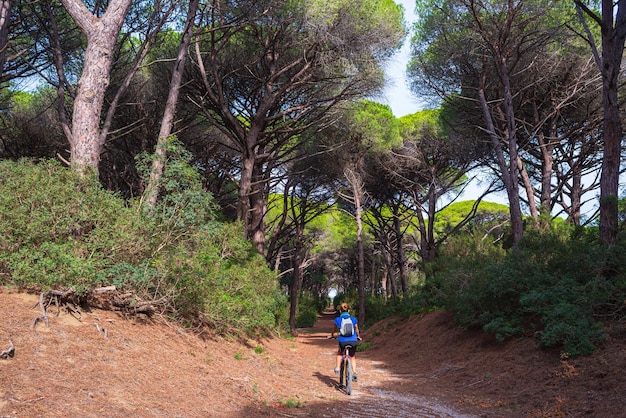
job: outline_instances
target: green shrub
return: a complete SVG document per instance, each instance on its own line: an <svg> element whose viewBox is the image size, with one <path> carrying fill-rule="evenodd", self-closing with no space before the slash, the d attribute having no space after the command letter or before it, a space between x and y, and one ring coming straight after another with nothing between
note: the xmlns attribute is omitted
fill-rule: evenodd
<svg viewBox="0 0 626 418"><path fill-rule="evenodd" d="M529 228L518 245L505 253L475 246L479 251L468 253L466 249L460 250L460 254L445 251L433 270L435 274L427 288L432 297L448 309L453 310L460 325L467 328L480 327L500 340L532 332L540 345L546 347L558 347L573 356L590 354L606 336L597 317L612 304L611 311L620 310L618 306L624 299L624 246L620 243L608 249L585 234L563 223L555 223L542 230Z"/></svg>
<svg viewBox="0 0 626 418"><path fill-rule="evenodd" d="M279 291L277 282L262 257L245 238L241 225L220 222L211 195L202 191L201 179L185 159L190 157L173 143L167 162L159 202L152 211L140 210L135 202L126 202L118 196L105 190L92 179L79 177L54 161L38 161L0 162L0 262L0 284L46 289L75 287L81 293L99 286L112 284L143 299L157 303L174 318L194 323L200 320L214 327L217 332L256 332L272 329L284 311L285 299Z"/></svg>
<svg viewBox="0 0 626 418"><path fill-rule="evenodd" d="M197 316L220 332L229 332L233 329L251 331L274 328L278 312L284 305L284 301L272 272L267 266L263 257L257 253L252 243L244 239L243 228L238 224L223 224L219 227L205 232L192 253L186 246L178 249L180 256L175 253L168 260L167 270L172 272L172 278L179 293L175 302L182 316Z"/></svg>
<svg viewBox="0 0 626 418"><path fill-rule="evenodd" d="M22 287L37 287L45 290L62 286L75 286L79 292L100 285L98 272L117 262L135 263L146 257L150 246L145 223L134 209L126 206L123 200L111 193L104 191L93 179L80 177L51 160L41 161L37 164L27 160L16 162L0 161L0 229L4 230L0 243L0 269L4 284L10 283Z"/></svg>
<svg viewBox="0 0 626 418"><path fill-rule="evenodd" d="M295 324L296 328L306 328L313 327L317 320L318 315L316 311L311 309L307 309L299 312L296 316L296 322Z"/></svg>
<svg viewBox="0 0 626 418"><path fill-rule="evenodd" d="M323 310L322 303L319 299L304 291L299 298L296 315L296 328L300 328L313 327L317 320L318 314Z"/></svg>

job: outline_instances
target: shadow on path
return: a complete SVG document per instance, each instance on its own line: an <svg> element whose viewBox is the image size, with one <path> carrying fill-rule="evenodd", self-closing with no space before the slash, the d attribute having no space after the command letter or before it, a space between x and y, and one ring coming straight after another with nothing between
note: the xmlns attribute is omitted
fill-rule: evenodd
<svg viewBox="0 0 626 418"><path fill-rule="evenodd" d="M357 354L359 381L354 386L352 395L346 395L339 386L337 378L333 372L335 355L337 348L337 340L328 338L333 330L333 321L336 316L335 311L327 310L321 314L313 327L300 329L296 339L297 343L309 346L308 353L318 359L307 359L307 363L321 365L322 368L312 372L312 376L328 389L333 388L332 393L327 393L328 398L333 400L306 404L306 414L294 411L291 416L329 417L343 416L354 417L417 417L450 418L473 417L455 410L453 401L417 395L410 390L414 386L424 384L424 380L407 373L398 366L392 367L379 350L375 353L361 352ZM362 336L368 334L362 331ZM398 390L404 387L408 390Z"/></svg>

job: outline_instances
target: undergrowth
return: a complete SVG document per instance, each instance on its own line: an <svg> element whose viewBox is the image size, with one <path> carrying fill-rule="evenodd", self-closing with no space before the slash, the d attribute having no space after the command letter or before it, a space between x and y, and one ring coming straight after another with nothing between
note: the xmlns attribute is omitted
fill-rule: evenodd
<svg viewBox="0 0 626 418"><path fill-rule="evenodd" d="M593 231L578 229L561 222L556 222L543 229L528 228L521 242L508 251L489 246L469 236L457 237L450 246L444 248L433 270L433 276L424 290L430 300L454 312L458 323L465 328L480 327L500 340L518 336L533 336L542 347L559 347L562 352L575 356L591 354L606 337L602 321L624 318L623 300L626 295L626 283L624 275L625 252L626 247L622 241L609 248L596 241Z"/></svg>
<svg viewBox="0 0 626 418"><path fill-rule="evenodd" d="M103 189L96 180L88 176L79 177L53 160L0 161L0 257L0 284L41 291L74 287L79 295L97 287L113 285L120 291L135 293L141 299L151 301L164 313L183 323L192 324L200 322L211 325L217 332L265 332L273 328L285 309L285 298L280 293L277 282L261 257L244 237L241 225L222 221L210 194L203 191L199 175L189 164L189 155L173 140L170 146L158 204L152 211L143 211L138 201L126 201L119 196Z"/></svg>

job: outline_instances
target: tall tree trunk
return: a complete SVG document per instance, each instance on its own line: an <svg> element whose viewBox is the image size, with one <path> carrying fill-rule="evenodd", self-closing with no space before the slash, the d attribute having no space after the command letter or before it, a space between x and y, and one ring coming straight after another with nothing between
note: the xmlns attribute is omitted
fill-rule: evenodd
<svg viewBox="0 0 626 418"><path fill-rule="evenodd" d="M112 0L109 4L106 11L102 17L92 15L81 0L61 0L64 6L87 37L87 44L84 56L84 63L81 76L78 82L78 91L74 103L72 122L71 135L68 139L70 145L72 169L85 174L88 170L93 170L97 173L101 150L103 145L99 133L100 118L105 94L110 78L110 70L114 54L114 50L118 35L132 0Z"/></svg>
<svg viewBox="0 0 626 418"><path fill-rule="evenodd" d="M355 189L355 216L357 227L357 249L358 271L358 281L359 303L358 321L362 324L364 323L365 315L365 266L363 240L363 230L361 208L361 199L360 190Z"/></svg>
<svg viewBox="0 0 626 418"><path fill-rule="evenodd" d="M602 77L602 103L604 115L603 128L603 157L600 182L600 223L599 228L600 240L607 245L611 245L617 236L618 228L618 197L620 158L622 135L622 126L619 111L618 91L619 79L626 35L626 1L601 0L601 18L599 19L594 11L590 10L582 1L575 0L577 9L586 13L600 26L602 50L600 56L585 21L580 18L587 31L594 56Z"/></svg>
<svg viewBox="0 0 626 418"><path fill-rule="evenodd" d="M6 61L6 51L8 44L8 39L11 15L12 4L12 0L0 0L0 77L2 76L4 68Z"/></svg>
<svg viewBox="0 0 626 418"><path fill-rule="evenodd" d="M505 187L509 203L509 210L513 243L517 243L523 234L523 219L520 204L519 191L518 172L516 163L507 164L502 147L500 138L496 131L485 94L484 90L481 86L478 92L481 108L485 119L486 127L496 154L497 162L501 172L501 178ZM517 161L517 146L514 140L515 136L509 135L508 148L510 161ZM485 74L483 77L483 83Z"/></svg>
<svg viewBox="0 0 626 418"><path fill-rule="evenodd" d="M418 208L416 211L416 215L418 222L418 229L420 237L419 246L419 254L422 259L422 263L425 264L428 258L428 247L427 230L426 221L422 209ZM403 279L402 284L402 289L404 294L408 293L408 281Z"/></svg>
<svg viewBox="0 0 626 418"><path fill-rule="evenodd" d="M402 228L399 216L397 212L397 208L394 208L394 232L396 237L397 253L397 261L399 269L399 276L402 283L406 283L407 290L408 288L407 268L406 263L406 257L404 249L404 244ZM392 290L394 299L397 299L397 289L394 281Z"/></svg>
<svg viewBox="0 0 626 418"><path fill-rule="evenodd" d="M296 320L297 306L303 280L303 273L302 269L303 263L302 251L303 247L302 243L303 237L302 238L303 232L301 227L297 227L296 234L296 240L293 261L293 280L290 298L290 307L289 324L292 335L296 335Z"/></svg>
<svg viewBox="0 0 626 418"><path fill-rule="evenodd" d="M187 54L193 33L194 23L199 4L199 0L191 0L187 14L185 27L179 48L170 83L170 87L158 138L150 175L148 184L144 193L144 201L148 208L154 208L159 194L159 184L163 174L164 166L166 155L167 141L171 133L174 124L174 120Z"/></svg>
<svg viewBox="0 0 626 418"><path fill-rule="evenodd" d="M249 197L252 186L252 178L254 170L255 160L254 154L243 158L238 188L237 219L243 223L247 239L248 237L250 221L249 222L250 215L250 201Z"/></svg>
<svg viewBox="0 0 626 418"><path fill-rule="evenodd" d="M365 291L365 266L363 242L362 208L361 206L362 202L363 188L362 180L358 171L358 160L352 168L345 168L344 175L351 187L352 197L352 202L355 208L355 218L357 229L356 233L357 253L357 273L359 300L359 307L358 320L362 325L365 317L365 302L366 298Z"/></svg>
<svg viewBox="0 0 626 418"><path fill-rule="evenodd" d="M436 257L436 246L434 230L435 219L437 198L436 191L434 186L430 186L428 192L428 218L429 220L427 226L427 245L424 262L428 263L434 261Z"/></svg>
<svg viewBox="0 0 626 418"><path fill-rule="evenodd" d="M618 194L622 133L622 126L619 112L618 91L618 80L621 63L621 59L611 58L624 50L624 41L619 42L613 37L607 39L603 36L603 76L603 107L604 111L603 134L603 157L600 182L600 223L599 228L600 238L603 243L609 245L613 243L617 235L618 227Z"/></svg>
<svg viewBox="0 0 626 418"><path fill-rule="evenodd" d="M604 119L603 128L603 158L600 185L600 223L599 227L600 239L604 244L609 245L613 243L617 235L618 229L618 196L620 157L622 136L622 127L619 109L618 92L619 79L626 35L626 0L617 0L617 13L614 12L614 0L602 0L602 51L601 64Z"/></svg>
<svg viewBox="0 0 626 418"><path fill-rule="evenodd" d="M265 255L265 218L267 211L267 207L269 196L269 187L268 189L269 180L268 175L271 171L271 167L266 166L258 159L256 159L251 190L249 197L250 206L248 230L247 233L252 242L259 254Z"/></svg>
<svg viewBox="0 0 626 418"><path fill-rule="evenodd" d="M568 220L574 225L580 225L581 215L581 206L582 184L582 169L580 164L576 164L573 168L572 183L572 187L570 197L571 202L570 207L569 218Z"/></svg>

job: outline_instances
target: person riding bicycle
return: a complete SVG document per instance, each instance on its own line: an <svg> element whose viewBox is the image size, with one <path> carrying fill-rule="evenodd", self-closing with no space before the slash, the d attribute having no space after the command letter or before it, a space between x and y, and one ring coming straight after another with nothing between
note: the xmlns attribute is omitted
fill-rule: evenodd
<svg viewBox="0 0 626 418"><path fill-rule="evenodd" d="M358 341L361 340L357 317L356 318L350 315L349 310L349 306L346 302L340 304L340 315L335 319L333 329L330 338L334 338L335 333L340 330L341 324L343 318L348 318L352 321L354 331L351 336L344 336L339 333L338 340L338 352L336 358L336 366L334 370L335 374L339 373L342 356L343 351L348 344L352 347L348 350L351 360L353 375L353 380L357 382L356 361L355 357Z"/></svg>

